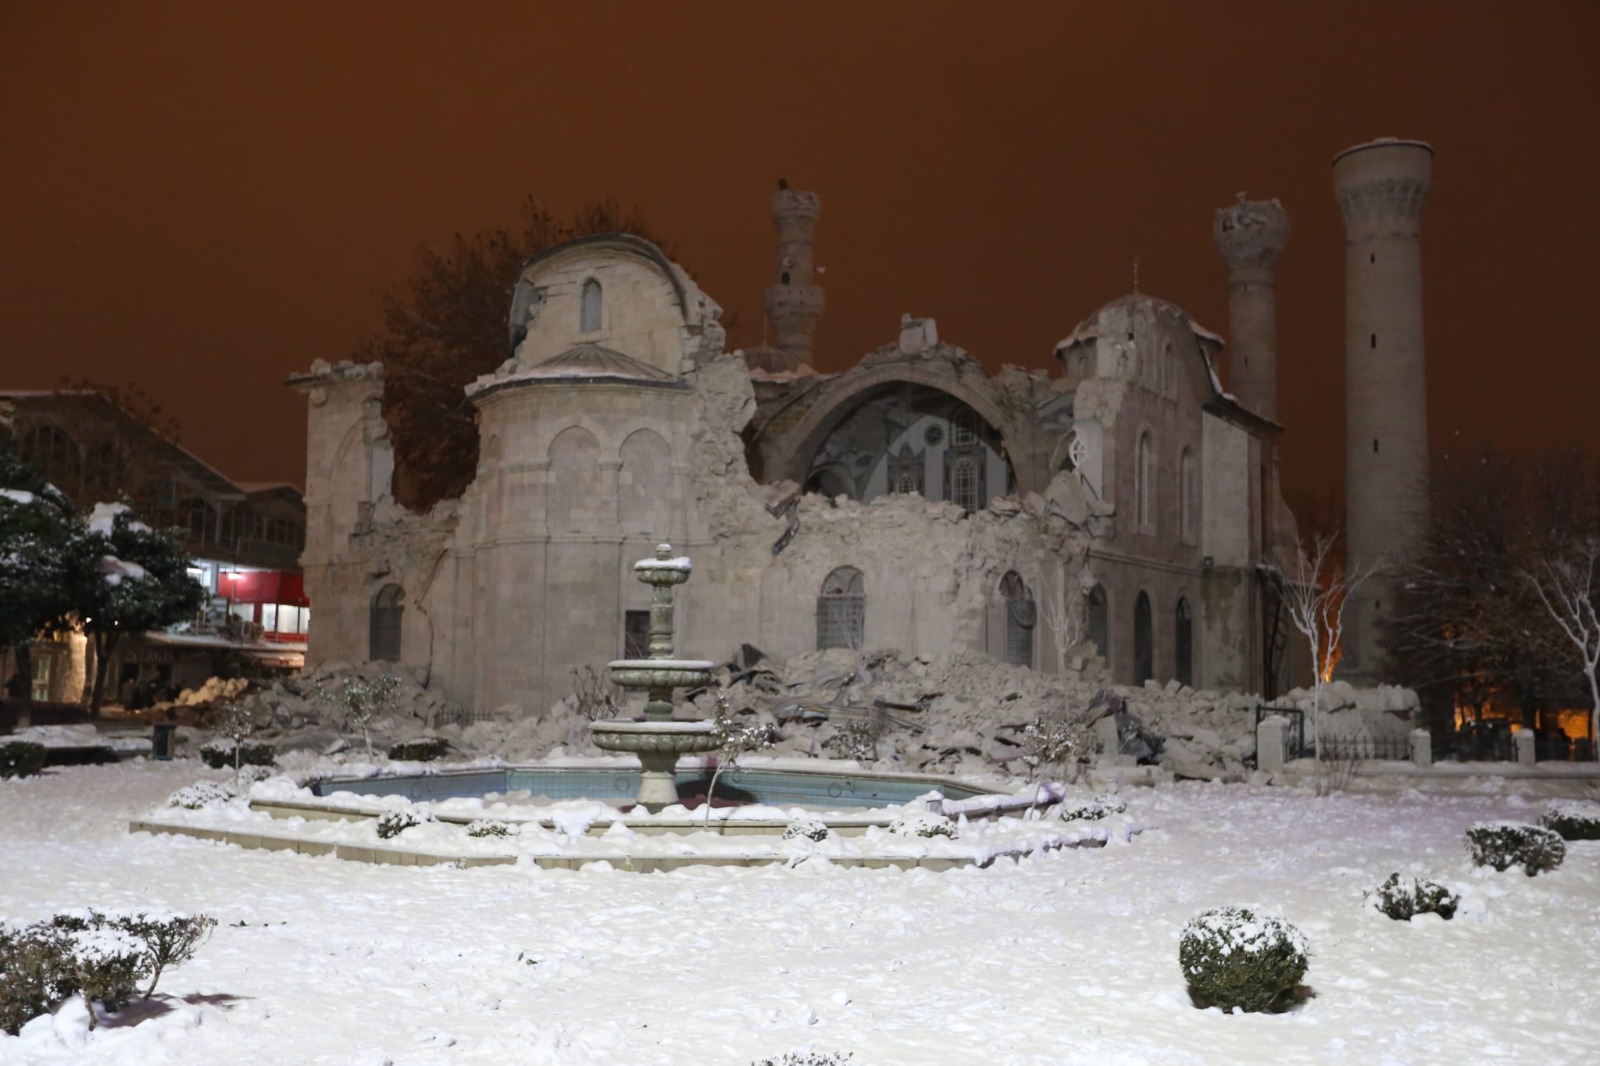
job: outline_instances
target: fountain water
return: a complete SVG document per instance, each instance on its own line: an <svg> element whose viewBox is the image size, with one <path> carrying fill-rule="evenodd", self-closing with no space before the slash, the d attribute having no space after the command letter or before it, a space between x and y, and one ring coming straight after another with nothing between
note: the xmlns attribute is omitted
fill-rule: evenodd
<svg viewBox="0 0 1600 1066"><path fill-rule="evenodd" d="M642 718L602 720L591 724L594 743L603 750L634 753L642 767L638 803L654 814L678 800L673 770L680 755L715 751L721 744L711 721L674 718L671 693L677 688L707 685L715 664L704 660L674 659L673 587L688 580L692 569L689 558L672 557L670 544L658 544L654 558L635 562L635 578L653 587L648 658L612 661L608 667L613 680L624 689L645 689L648 698Z"/></svg>

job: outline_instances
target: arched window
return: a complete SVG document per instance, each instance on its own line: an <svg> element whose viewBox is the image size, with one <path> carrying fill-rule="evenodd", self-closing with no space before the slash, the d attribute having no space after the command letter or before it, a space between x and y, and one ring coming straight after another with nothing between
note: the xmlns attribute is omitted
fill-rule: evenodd
<svg viewBox="0 0 1600 1066"><path fill-rule="evenodd" d="M1175 675L1180 684L1193 686L1193 630L1192 613L1186 598L1179 598L1175 614L1175 648L1176 668Z"/></svg>
<svg viewBox="0 0 1600 1066"><path fill-rule="evenodd" d="M583 284L581 290L580 331L586 333L601 330L603 290L598 281L590 277Z"/></svg>
<svg viewBox="0 0 1600 1066"><path fill-rule="evenodd" d="M865 595L863 577L860 571L852 567L840 567L829 574L824 582L817 603L817 646L818 650L834 647L860 649L864 642Z"/></svg>
<svg viewBox="0 0 1600 1066"><path fill-rule="evenodd" d="M1154 677L1153 662L1153 624L1151 603L1147 594L1141 590L1136 600L1134 616L1134 669L1133 684L1137 686Z"/></svg>
<svg viewBox="0 0 1600 1066"><path fill-rule="evenodd" d="M969 512L977 507L977 464L972 458L960 458L952 466L951 500Z"/></svg>
<svg viewBox="0 0 1600 1066"><path fill-rule="evenodd" d="M1005 662L1030 667L1034 666L1034 633L1037 617L1036 603L1020 576L1012 570L1001 579L1000 590L1006 606L1005 639Z"/></svg>
<svg viewBox="0 0 1600 1066"><path fill-rule="evenodd" d="M1088 637L1094 644L1099 655L1109 662L1111 652L1109 645L1109 616L1107 595L1103 587L1096 584L1088 593L1087 614Z"/></svg>
<svg viewBox="0 0 1600 1066"><path fill-rule="evenodd" d="M55 426L43 425L35 428L23 437L19 449L20 457L38 468L46 479L70 490L76 487L80 472L80 458L76 445L64 431Z"/></svg>
<svg viewBox="0 0 1600 1066"><path fill-rule="evenodd" d="M384 586L373 599L370 611L369 642L369 660L400 663L404 605L404 593L401 587L392 583Z"/></svg>
<svg viewBox="0 0 1600 1066"><path fill-rule="evenodd" d="M1197 483L1194 456L1191 449L1185 447L1180 455L1179 476L1180 538L1185 542L1194 543L1197 538Z"/></svg>
<svg viewBox="0 0 1600 1066"><path fill-rule="evenodd" d="M1152 431L1144 430L1138 439L1135 475L1135 494L1140 530L1145 533L1155 533L1156 496L1155 491L1156 470L1155 465L1155 449Z"/></svg>

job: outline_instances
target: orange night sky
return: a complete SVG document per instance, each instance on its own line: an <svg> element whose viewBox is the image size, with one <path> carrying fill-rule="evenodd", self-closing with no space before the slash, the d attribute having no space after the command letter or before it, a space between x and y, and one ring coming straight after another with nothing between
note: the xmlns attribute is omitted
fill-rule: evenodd
<svg viewBox="0 0 1600 1066"><path fill-rule="evenodd" d="M1325 497L1343 482L1343 255L1329 161L1340 148L1389 134L1433 143L1436 181L1423 224L1433 454L1491 444L1518 451L1584 445L1600 385L1592 315L1600 282L1597 197L1600 3L1264 3L1131 0L1039 4L849 3L25 3L0 4L0 205L0 388L51 388L64 376L139 383L181 420L184 444L233 478L303 482L304 408L281 380L317 359L340 360L379 322L379 296L405 280L418 246L512 222L530 192L562 213L608 196L645 211L707 292L742 319L734 345L760 341L762 292L777 270L766 197L779 176L824 196L818 251L829 308L818 333L819 369L838 370L896 336L901 311L937 317L941 335L989 364L1047 367L1054 343L1098 305L1130 289L1137 256L1142 290L1176 301L1212 330L1227 334L1225 272L1211 242L1211 215L1239 190L1284 201L1295 229L1279 273L1280 407L1289 498Z"/></svg>

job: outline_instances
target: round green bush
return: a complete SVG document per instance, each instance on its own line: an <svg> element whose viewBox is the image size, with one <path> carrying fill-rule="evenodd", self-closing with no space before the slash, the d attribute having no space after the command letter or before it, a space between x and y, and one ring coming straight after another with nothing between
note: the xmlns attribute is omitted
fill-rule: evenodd
<svg viewBox="0 0 1600 1066"><path fill-rule="evenodd" d="M1529 824L1504 821L1476 823L1468 828L1466 835L1470 853L1475 865L1492 867L1501 872L1513 865L1522 865L1530 878L1541 872L1558 868L1564 860L1566 849L1561 836L1552 830Z"/></svg>
<svg viewBox="0 0 1600 1066"><path fill-rule="evenodd" d="M1395 920L1408 920L1418 914L1435 913L1445 920L1451 919L1459 906L1460 897L1438 883L1414 879L1408 884L1401 882L1400 875L1396 871L1373 893L1374 903L1380 912Z"/></svg>
<svg viewBox="0 0 1600 1066"><path fill-rule="evenodd" d="M1180 937L1179 960L1193 1003L1200 1008L1216 1006L1225 1010L1266 1011L1283 1007L1290 1003L1309 963L1306 939L1298 929L1278 916L1258 915L1245 907L1229 906L1206 911L1187 922Z"/></svg>
<svg viewBox="0 0 1600 1066"><path fill-rule="evenodd" d="M15 777L26 777L38 775L44 766L47 754L44 745L27 741L12 741L0 744L0 779Z"/></svg>
<svg viewBox="0 0 1600 1066"><path fill-rule="evenodd" d="M1589 801L1553 801L1541 817L1541 824L1545 828L1555 832L1567 841L1590 840L1600 840L1600 803Z"/></svg>

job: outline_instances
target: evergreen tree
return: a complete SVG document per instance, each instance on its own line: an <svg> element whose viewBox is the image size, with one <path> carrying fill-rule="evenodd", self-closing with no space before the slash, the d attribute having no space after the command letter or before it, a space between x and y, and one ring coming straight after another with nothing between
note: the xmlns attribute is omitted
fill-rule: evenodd
<svg viewBox="0 0 1600 1066"><path fill-rule="evenodd" d="M0 437L0 649L13 649L16 673L7 686L8 694L25 703L31 698L31 658L28 644L42 631L59 625L71 607L64 588L66 551L74 533L73 509L69 500L20 459L13 441Z"/></svg>
<svg viewBox="0 0 1600 1066"><path fill-rule="evenodd" d="M99 713L107 668L123 635L162 629L191 618L207 598L203 586L188 573L189 560L176 533L155 530L134 519L130 510L122 504L99 504L69 548L67 584L77 618L95 646L95 667L90 705L92 714Z"/></svg>

